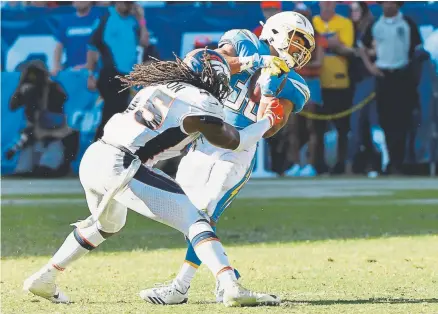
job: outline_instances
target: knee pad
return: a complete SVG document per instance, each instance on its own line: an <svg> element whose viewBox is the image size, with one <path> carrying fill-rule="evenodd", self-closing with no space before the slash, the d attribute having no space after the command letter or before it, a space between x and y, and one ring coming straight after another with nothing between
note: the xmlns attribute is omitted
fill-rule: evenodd
<svg viewBox="0 0 438 314"><path fill-rule="evenodd" d="M126 222L127 208L123 205L114 200L112 200L108 206L99 218L98 222L98 226L99 230L109 234L118 232L122 229Z"/></svg>

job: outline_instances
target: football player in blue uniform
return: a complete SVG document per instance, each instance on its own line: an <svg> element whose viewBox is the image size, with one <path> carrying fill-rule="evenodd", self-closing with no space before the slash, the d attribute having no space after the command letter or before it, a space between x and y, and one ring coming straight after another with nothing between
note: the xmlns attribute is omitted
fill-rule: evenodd
<svg viewBox="0 0 438 314"><path fill-rule="evenodd" d="M234 90L224 103L225 107L225 121L238 129L242 129L256 122L266 105L272 102L277 102L284 107L284 121L264 134L266 138L273 135L287 122L288 114L299 112L311 96L305 80L292 69L303 66L311 59L311 53L315 47L314 32L311 23L301 14L294 12L281 12L268 19L264 25L259 39L248 30L240 29L228 31L220 39L218 51L225 57L230 66L232 75L231 84ZM207 212L214 224L249 179L255 163L256 145L244 151L236 152L215 147L205 140L200 139L182 160L179 166L176 179L196 207ZM146 301L158 296L165 304L178 304L187 299L190 283L201 263L190 244L188 249L184 263L177 277L169 284L141 291L140 295ZM254 101L254 83L256 79L259 86L261 99ZM218 283L216 289L216 299L221 302L223 295L223 290ZM261 68L261 77L257 76ZM236 278L240 275L235 270Z"/></svg>

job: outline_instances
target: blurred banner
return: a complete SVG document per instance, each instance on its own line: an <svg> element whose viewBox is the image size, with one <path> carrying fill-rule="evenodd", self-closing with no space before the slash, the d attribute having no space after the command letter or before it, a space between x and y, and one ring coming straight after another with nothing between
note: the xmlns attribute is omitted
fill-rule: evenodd
<svg viewBox="0 0 438 314"><path fill-rule="evenodd" d="M2 104L2 157L7 147L15 141L24 125L23 111L10 112L9 107L10 98L18 83L19 74L16 70L21 63L34 59L44 60L51 71L56 42L53 35L61 18L67 14L74 12L72 7L61 7L53 9L37 8L13 9L2 9L1 31L2 35L1 58L2 80L1 84L2 92L1 98ZM181 56L196 47L215 44L223 32L235 28L255 29L263 18L259 3L254 2L244 3L222 2L202 5L179 4L163 7L153 8L145 7L147 26L151 33L151 40L158 48L162 59L171 59L173 52ZM69 125L80 132L80 149L77 160L81 158L83 152L93 137L94 131L100 120L101 101L96 93L90 93L86 87L86 71L63 71L54 79L61 83L68 95L68 100L65 107ZM422 79L419 89L421 100L421 125L417 133L416 150L417 162L429 161L430 114L429 108L432 101L430 63L425 61ZM412 2L405 5L402 10L418 24L424 43L438 33L438 3ZM356 104L369 95L373 83L371 79L361 83L357 89L355 100ZM5 174L11 173L15 167L16 159L8 160L2 159L1 171ZM348 7L345 5L338 5L339 14L348 15ZM380 14L380 6L372 4L371 9L376 17ZM293 9L293 2L284 2L284 11ZM316 3L311 5L314 14L320 12ZM71 165L77 173L78 161ZM353 131L355 122L355 112L352 116ZM103 14L106 8L97 8Z"/></svg>

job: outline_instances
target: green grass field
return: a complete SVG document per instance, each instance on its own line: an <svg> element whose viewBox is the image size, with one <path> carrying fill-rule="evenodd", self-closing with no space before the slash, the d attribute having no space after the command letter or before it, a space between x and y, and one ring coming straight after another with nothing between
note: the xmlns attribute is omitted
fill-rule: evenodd
<svg viewBox="0 0 438 314"><path fill-rule="evenodd" d="M160 307L148 304L138 297L138 292L142 289L173 278L184 258L184 238L177 232L130 211L125 229L68 269L59 278L59 285L76 303L68 305L55 305L25 293L21 289L23 280L42 266L61 244L68 233L72 230L69 224L89 215L84 203L78 203L76 195L60 197L75 199L76 203L67 203L37 205L39 197L7 196L3 199L35 199L35 205L3 205L1 214L2 234L2 277L1 281L2 313L202 313L413 313L438 313L438 217L437 190L398 190L387 196L359 196L339 198L242 199L235 202L222 217L218 227L218 234L225 245L233 265L241 272L244 285L253 289L279 294L284 301L281 306L231 309L214 303L214 278L205 267L201 267L190 290L189 303L185 305Z"/></svg>

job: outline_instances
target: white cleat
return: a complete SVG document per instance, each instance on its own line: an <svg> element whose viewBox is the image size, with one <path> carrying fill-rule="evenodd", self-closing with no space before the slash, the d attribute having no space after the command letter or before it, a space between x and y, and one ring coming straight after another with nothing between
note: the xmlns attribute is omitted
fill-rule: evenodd
<svg viewBox="0 0 438 314"><path fill-rule="evenodd" d="M140 291L140 297L147 302L154 304L163 305L169 305L182 304L187 303L188 299L188 291L190 287L186 288L176 279L169 283L159 284L154 288L147 289Z"/></svg>
<svg viewBox="0 0 438 314"><path fill-rule="evenodd" d="M281 301L279 297L272 295L261 293L257 293L249 290L243 287L236 281L230 288L224 290L223 295L223 304L227 307L255 306L260 305L279 305Z"/></svg>
<svg viewBox="0 0 438 314"><path fill-rule="evenodd" d="M216 280L216 284L214 293L215 293L216 298L216 302L219 303L223 303L223 300L224 290L220 284L220 281L218 280Z"/></svg>
<svg viewBox="0 0 438 314"><path fill-rule="evenodd" d="M44 268L33 275L24 281L23 290L30 292L37 296L44 298L54 303L62 303L66 304L70 303L69 298L62 292L58 289L56 283L55 285L56 270L51 269L47 268Z"/></svg>

